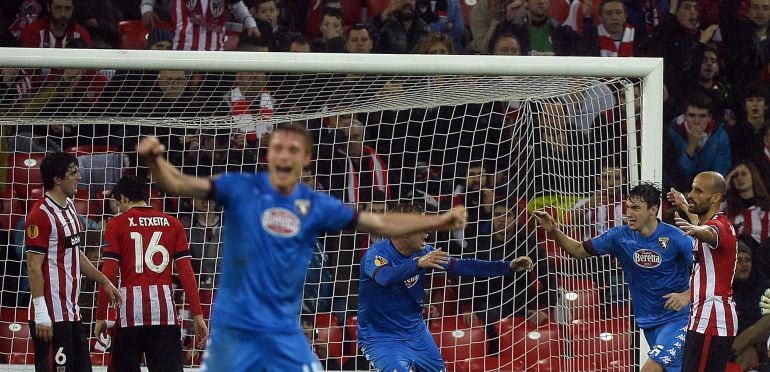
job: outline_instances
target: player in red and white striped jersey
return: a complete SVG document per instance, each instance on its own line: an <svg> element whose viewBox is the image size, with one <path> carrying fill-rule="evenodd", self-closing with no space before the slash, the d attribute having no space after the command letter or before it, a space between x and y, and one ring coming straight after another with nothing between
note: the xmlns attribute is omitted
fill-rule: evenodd
<svg viewBox="0 0 770 372"><path fill-rule="evenodd" d="M210 51L223 50L225 33L224 25L226 20L226 16L224 10L226 5L237 20L242 22L244 28L248 30L248 35L256 37L261 36L254 19L247 8L241 0L173 0L172 5L172 21L175 26L175 34L173 46L173 50L206 50ZM157 0L142 0L141 5L142 18L144 26L150 30L155 27L155 23L158 19L153 10Z"/></svg>
<svg viewBox="0 0 770 372"><path fill-rule="evenodd" d="M723 371L730 356L733 342L737 329L737 317L732 287L737 255L737 236L734 228L725 215L718 213L728 185L723 176L716 172L701 172L693 180L692 189L687 196L687 212L690 221L698 221L697 226L676 215L676 223L686 233L696 238L695 255L695 262L690 281L691 299L692 304L687 336L684 352L683 371Z"/></svg>
<svg viewBox="0 0 770 372"><path fill-rule="evenodd" d="M34 315L30 320L30 328L34 329L35 359L36 371L64 370L69 371L91 371L89 351L79 314L78 299L80 292L80 273L104 286L112 302L121 300L119 292L91 263L80 249L81 233L83 229L72 200L77 188L77 182L80 178L77 158L71 154L57 152L47 155L41 163L40 171L47 194L33 205L25 220L25 240L29 278L33 301L29 313Z"/></svg>
<svg viewBox="0 0 770 372"><path fill-rule="evenodd" d="M22 47L35 48L65 48L71 40L79 38L86 42L89 48L92 46L92 41L90 36L86 29L72 20L74 8L74 0L52 0L48 7L49 16L45 19L37 20L29 24L24 30L20 38L20 44Z"/></svg>
<svg viewBox="0 0 770 372"><path fill-rule="evenodd" d="M121 280L119 287L123 297L123 303L116 323L118 327L112 345L112 365L116 372L138 370L143 353L150 371L183 371L183 361L180 327L176 315L176 309L173 299L172 275L176 268L191 309L194 330L202 347L208 332L202 313L185 231L177 219L154 209L146 203L149 191L146 182L136 176L125 176L115 186L111 195L117 202L121 214L109 220L105 229L104 260L102 270L110 281L115 281L119 268ZM107 297L100 288L94 333L99 341L106 331Z"/></svg>

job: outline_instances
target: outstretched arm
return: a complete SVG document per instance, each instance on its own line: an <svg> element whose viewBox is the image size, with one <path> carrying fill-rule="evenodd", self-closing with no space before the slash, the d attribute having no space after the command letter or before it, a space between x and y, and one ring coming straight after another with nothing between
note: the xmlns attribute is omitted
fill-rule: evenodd
<svg viewBox="0 0 770 372"><path fill-rule="evenodd" d="M585 258L591 256L584 248L582 243L568 236L561 231L552 216L545 212L541 211L535 211L534 215L536 219L541 225L545 231L549 233L554 238L561 248L574 258Z"/></svg>
<svg viewBox="0 0 770 372"><path fill-rule="evenodd" d="M684 233L693 237L714 247L718 244L718 234L715 228L709 225L696 225L691 223L683 218L676 211L675 216L675 223Z"/></svg>
<svg viewBox="0 0 770 372"><path fill-rule="evenodd" d="M153 181L157 183L162 190L173 195L184 196L198 198L207 198L211 188L211 184L209 179L196 177L183 174L181 171L169 163L164 157L165 147L160 143L156 137L149 136L142 139L137 146L137 153L141 156L145 163L150 169L152 175Z"/></svg>
<svg viewBox="0 0 770 372"><path fill-rule="evenodd" d="M371 232L378 235L391 237L396 236L401 236L419 232L426 232L440 230L452 230L464 228L467 220L467 212L463 206L453 208L449 211L437 216L429 216L425 215L392 213L386 214L378 214L363 212L359 214L358 221L356 228L360 231L365 232Z"/></svg>

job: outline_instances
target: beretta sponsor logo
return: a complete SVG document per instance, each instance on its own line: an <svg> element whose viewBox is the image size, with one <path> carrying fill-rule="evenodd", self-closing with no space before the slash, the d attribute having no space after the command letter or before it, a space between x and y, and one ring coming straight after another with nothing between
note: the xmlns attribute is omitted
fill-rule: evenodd
<svg viewBox="0 0 770 372"><path fill-rule="evenodd" d="M283 208L270 208L263 212L261 219L261 222L264 229L271 234L280 237L293 237L299 232L301 223L298 217L293 213L287 209Z"/></svg>
<svg viewBox="0 0 770 372"><path fill-rule="evenodd" d="M659 253L649 249L640 249L634 253L633 259L636 264L641 267L649 268L653 268L658 266L662 263L662 258Z"/></svg>

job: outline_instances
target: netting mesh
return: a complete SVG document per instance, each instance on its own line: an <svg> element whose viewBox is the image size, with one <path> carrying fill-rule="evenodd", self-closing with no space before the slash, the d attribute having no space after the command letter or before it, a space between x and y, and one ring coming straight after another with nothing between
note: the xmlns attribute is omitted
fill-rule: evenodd
<svg viewBox="0 0 770 372"><path fill-rule="evenodd" d="M226 171L252 172L264 169L266 140L275 124L290 121L304 124L314 137L313 162L301 180L362 210L385 211L395 202L422 204L429 213L445 211L455 205L465 205L470 215L466 230L432 234L429 242L456 257L498 260L527 255L536 263L532 273L496 278L459 278L437 271L427 276L424 316L450 370L627 370L634 365L637 346L623 274L611 259L568 259L547 235L537 228L529 212L539 208L553 214L573 238L586 239L622 223L623 199L631 179L638 179L639 124L641 80L627 79L522 76L389 76L332 74L230 73L176 71L125 71L82 69L21 70L0 95L0 181L3 185L0 237L2 241L2 299L0 321L0 363L25 364L34 360L26 322L29 291L23 248L23 223L27 209L43 193L38 164L47 152L61 150L77 154L83 178L74 199L87 228L84 250L94 263L99 264L103 225L116 211L109 198L110 187L124 174L148 174L133 150L142 135L157 135L166 146L169 160L189 175L212 176ZM300 320L326 369L369 369L356 344L355 323L360 262L366 248L384 237L347 231L322 237L308 270ZM206 318L217 287L221 253L221 227L228 225L216 203L165 195L153 186L149 204L181 219L187 231ZM197 367L203 354L193 345L184 296L180 288L175 299L183 322L186 363ZM90 331L93 323L94 284L84 279L80 314ZM105 365L110 356L91 339L92 362ZM629 86L636 94L626 95Z"/></svg>

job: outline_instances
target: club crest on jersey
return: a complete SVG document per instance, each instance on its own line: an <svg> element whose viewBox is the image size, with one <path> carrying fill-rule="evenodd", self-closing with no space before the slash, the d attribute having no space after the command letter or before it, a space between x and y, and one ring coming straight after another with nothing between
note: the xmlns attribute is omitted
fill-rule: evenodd
<svg viewBox="0 0 770 372"><path fill-rule="evenodd" d="M420 275L418 274L404 281L405 286L408 288L410 288L414 286L418 281L420 277Z"/></svg>
<svg viewBox="0 0 770 372"><path fill-rule="evenodd" d="M292 237L298 234L301 224L300 219L293 213L289 210L284 208L271 208L263 211L261 218L262 227L269 233L275 236L285 238Z"/></svg>
<svg viewBox="0 0 770 372"><path fill-rule="evenodd" d="M383 266L388 264L388 260L381 256L376 256L374 262L375 266L378 267Z"/></svg>
<svg viewBox="0 0 770 372"><path fill-rule="evenodd" d="M224 10L224 1L222 0L211 0L210 5L211 13L212 17L216 18L221 16L223 14Z"/></svg>
<svg viewBox="0 0 770 372"><path fill-rule="evenodd" d="M634 252L633 259L636 264L641 267L646 268L654 268L659 266L662 262L662 258L659 253L649 249L641 249Z"/></svg>
<svg viewBox="0 0 770 372"><path fill-rule="evenodd" d="M297 199L299 200L295 200L294 204L297 211L303 217L307 215L309 211L310 205L310 201L306 199Z"/></svg>
<svg viewBox="0 0 770 372"><path fill-rule="evenodd" d="M670 242L670 238L668 237L659 237L658 240L659 246L664 250L668 248Z"/></svg>
<svg viewBox="0 0 770 372"><path fill-rule="evenodd" d="M27 237L33 239L38 237L39 235L39 229L37 225L29 225L27 229Z"/></svg>

